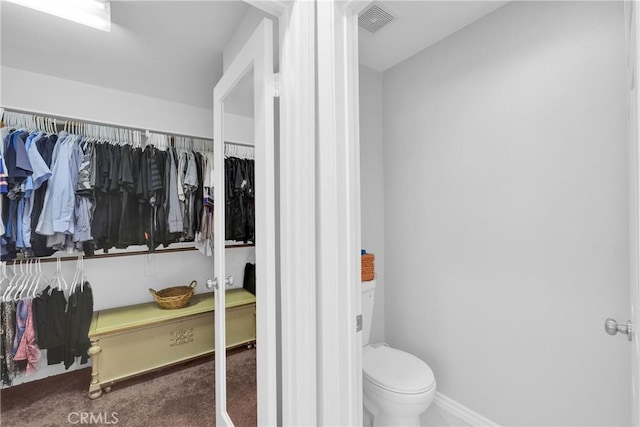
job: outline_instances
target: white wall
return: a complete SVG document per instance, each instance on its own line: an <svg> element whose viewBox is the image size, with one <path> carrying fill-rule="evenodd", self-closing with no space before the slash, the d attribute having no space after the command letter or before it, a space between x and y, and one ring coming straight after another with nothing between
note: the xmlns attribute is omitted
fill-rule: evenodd
<svg viewBox="0 0 640 427"><path fill-rule="evenodd" d="M112 123L116 125L210 138L213 134L213 112L209 110L126 92L8 67L2 67L2 106L54 114L66 117Z"/></svg>
<svg viewBox="0 0 640 427"><path fill-rule="evenodd" d="M262 20L266 18L273 20L274 41L273 48L274 56L273 58L275 67L278 67L279 35L279 27L277 19L273 16L255 7L251 7L244 16L234 33L228 41L223 51L223 70L226 71L237 55L253 33Z"/></svg>
<svg viewBox="0 0 640 427"><path fill-rule="evenodd" d="M545 425L628 425L630 421L629 345L625 338L607 336L602 323L609 316L625 322L629 317L626 111L624 38L621 2L513 2L384 73L384 165L386 309L386 339L391 345L413 352L431 365L442 393L504 426Z"/></svg>
<svg viewBox="0 0 640 427"><path fill-rule="evenodd" d="M117 90L3 66L1 67L2 89L0 106L83 120L109 123L119 126L147 129L155 131L213 139L213 112L210 110ZM227 113L228 121L225 130L229 133L228 140L232 141L253 143L253 119Z"/></svg>
<svg viewBox="0 0 640 427"><path fill-rule="evenodd" d="M383 74L366 66L360 65L359 71L360 117L360 160L361 182L361 232L362 248L375 255L376 286L374 315L370 339L370 343L381 342L385 341L385 328L384 303L385 299L384 264L384 215L385 211L383 185L383 130L382 123L383 111L382 92Z"/></svg>
<svg viewBox="0 0 640 427"><path fill-rule="evenodd" d="M245 143L246 144L254 144L255 137L254 130L254 121L253 117L247 117L240 115L228 113L225 113L225 125L224 129L225 135L225 141Z"/></svg>

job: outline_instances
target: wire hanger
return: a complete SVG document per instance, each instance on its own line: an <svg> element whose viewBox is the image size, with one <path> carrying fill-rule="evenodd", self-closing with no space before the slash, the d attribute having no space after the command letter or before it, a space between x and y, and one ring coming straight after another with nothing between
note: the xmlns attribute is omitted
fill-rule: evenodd
<svg viewBox="0 0 640 427"><path fill-rule="evenodd" d="M9 283L9 277L7 273L7 264L5 261L1 261L3 262L0 262L0 301L4 301L2 289L3 289L3 284L6 282L7 287Z"/></svg>
<svg viewBox="0 0 640 427"><path fill-rule="evenodd" d="M84 267L84 257L85 256L81 255L80 262L80 279L81 291L84 291L84 285L87 281L87 276Z"/></svg>
<svg viewBox="0 0 640 427"><path fill-rule="evenodd" d="M25 276L20 287L16 292L15 299L18 300L30 297L30 290L32 285L35 281L36 275L34 268L35 260L27 259L26 263L25 272Z"/></svg>
<svg viewBox="0 0 640 427"><path fill-rule="evenodd" d="M77 288L78 282L82 283L83 278L84 274L83 269L83 255L81 254L77 257L76 270L73 278L71 287L70 294L75 292ZM81 284L81 289L83 289L82 285Z"/></svg>
<svg viewBox="0 0 640 427"><path fill-rule="evenodd" d="M53 279L55 283L60 291L68 289L68 285L63 276L62 271L62 266L60 257L57 257L56 266L56 272Z"/></svg>
<svg viewBox="0 0 640 427"><path fill-rule="evenodd" d="M2 296L3 301L10 301L9 296L13 287L14 284L17 277L16 268L16 262L14 262L13 267L13 274L5 291Z"/></svg>
<svg viewBox="0 0 640 427"><path fill-rule="evenodd" d="M30 289L30 293L28 290L28 295L32 298L36 298L38 290L41 284L42 280L43 273L41 265L41 261L38 257L35 261L35 265L34 269L35 273L35 276L32 282L32 285Z"/></svg>
<svg viewBox="0 0 640 427"><path fill-rule="evenodd" d="M226 142L224 145L224 154L225 158L234 157L244 159L255 159L255 150L253 146L244 145Z"/></svg>
<svg viewBox="0 0 640 427"><path fill-rule="evenodd" d="M14 288L12 291L14 296L9 298L15 301L20 299L19 297L23 288L23 284L27 277L27 273L24 267L24 260L19 260L19 267L20 271L19 276L14 284Z"/></svg>
<svg viewBox="0 0 640 427"><path fill-rule="evenodd" d="M17 294L17 290L19 290L24 276L25 275L24 270L23 260L19 260L18 264L19 270L19 272L13 284L12 295L11 294L8 296L9 300L15 301L16 299ZM15 267L15 262L14 265Z"/></svg>

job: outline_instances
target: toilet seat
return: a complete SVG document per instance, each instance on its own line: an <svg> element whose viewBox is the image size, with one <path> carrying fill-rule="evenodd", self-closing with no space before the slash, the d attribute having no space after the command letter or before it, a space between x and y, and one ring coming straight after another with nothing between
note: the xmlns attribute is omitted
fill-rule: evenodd
<svg viewBox="0 0 640 427"><path fill-rule="evenodd" d="M365 379L379 387L394 393L407 394L417 394L427 392L435 386L435 378L433 372L425 362L413 355L403 351L384 346L376 347L365 346L363 350L363 374Z"/></svg>

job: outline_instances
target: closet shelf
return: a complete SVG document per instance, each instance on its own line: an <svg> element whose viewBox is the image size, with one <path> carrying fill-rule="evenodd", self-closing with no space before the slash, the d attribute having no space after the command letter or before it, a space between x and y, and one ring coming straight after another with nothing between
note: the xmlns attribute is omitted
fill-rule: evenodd
<svg viewBox="0 0 640 427"><path fill-rule="evenodd" d="M169 248L157 250L155 252L141 251L137 251L114 253L102 253L91 256L85 256L85 259L89 260L94 259L147 255L152 254L161 254L181 252L189 252L198 250L194 247L182 247L178 248ZM229 244L225 245L226 249L242 248L251 247L255 247L255 244L251 243L243 244ZM60 261L77 261L78 257L80 253L76 254L72 254L60 256ZM42 263L53 262L57 262L58 257L54 256L46 257L38 258ZM6 261L7 265L11 265L17 261L22 261L36 258L18 258L14 260Z"/></svg>

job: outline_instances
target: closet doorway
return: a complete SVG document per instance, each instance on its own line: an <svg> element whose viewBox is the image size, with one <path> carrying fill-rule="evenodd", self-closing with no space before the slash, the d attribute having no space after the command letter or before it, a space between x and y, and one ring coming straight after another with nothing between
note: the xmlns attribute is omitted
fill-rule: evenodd
<svg viewBox="0 0 640 427"><path fill-rule="evenodd" d="M111 2L112 25L111 33L104 33L11 4L3 2L2 103L6 109L56 118L166 134L213 140L212 90L221 77L226 61L230 62L255 27L256 17L274 19L272 15L242 1L182 2ZM208 278L234 276L233 288L242 288L245 263L253 261L257 267L257 282L262 284L261 274L275 274L274 249L262 258L249 247L225 249L227 254L206 259L194 251L171 254L141 255L139 263L129 262L123 267L118 257L93 260L87 271L95 290L95 311L151 301L148 290L188 283L193 278L199 283L197 293L207 292L204 285ZM260 197L273 197L273 179L257 184L256 203L262 206L261 215L271 211L269 218L256 224L256 240L266 245L275 242L273 207L265 209ZM252 145L258 140L245 140L246 123L260 120L256 117L244 117L233 107L226 110L223 141ZM277 397L275 368L269 369L257 386L268 385L259 400L264 424L275 424ZM268 320L258 327L258 334L275 334L276 323ZM273 173L273 150L268 165L257 166L257 174ZM275 338L258 344L259 351L267 350L277 343ZM262 300L274 307L276 294L272 292ZM137 279L135 285L121 279L122 272ZM271 127L267 134L273 137L273 114L268 121ZM278 14L287 9L276 5L271 12ZM213 264L226 258L227 262L215 270ZM275 366L275 354L270 354L268 364ZM246 98L239 96L233 104L242 104ZM258 319L267 309L258 307ZM223 240L215 246L220 250L226 245ZM221 147L217 159L225 159ZM32 22L28 29L18 23ZM258 365L267 365L264 355ZM218 181L224 187L224 173ZM224 236L224 222L218 236ZM49 47L38 41L49 40ZM252 100L247 109L253 110L254 104ZM224 207L224 197L217 206Z"/></svg>

